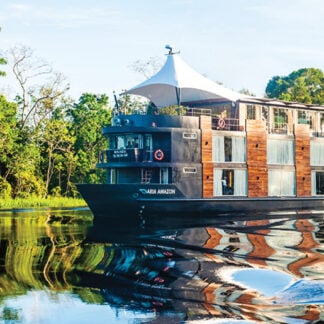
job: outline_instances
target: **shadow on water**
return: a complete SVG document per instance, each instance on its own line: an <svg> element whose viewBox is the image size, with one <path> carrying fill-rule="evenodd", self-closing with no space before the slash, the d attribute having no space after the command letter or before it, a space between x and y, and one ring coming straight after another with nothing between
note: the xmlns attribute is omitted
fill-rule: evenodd
<svg viewBox="0 0 324 324"><path fill-rule="evenodd" d="M226 215L215 218L192 218L159 216L130 222L126 218L108 222L92 221L89 211L81 209L69 211L32 211L0 213L0 253L1 267L0 286L5 288L0 291L0 297L3 301L9 296L26 294L35 289L71 292L87 304L108 305L116 310L121 309L148 314L144 322L175 322L226 319L263 322L288 322L309 323L323 321L324 287L324 214L314 211L261 215Z"/></svg>

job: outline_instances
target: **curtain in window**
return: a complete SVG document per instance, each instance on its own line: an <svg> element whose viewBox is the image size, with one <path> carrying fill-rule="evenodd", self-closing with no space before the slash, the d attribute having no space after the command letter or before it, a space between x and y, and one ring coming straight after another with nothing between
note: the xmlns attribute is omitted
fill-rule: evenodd
<svg viewBox="0 0 324 324"><path fill-rule="evenodd" d="M214 169L214 196L221 196L222 194L222 173L223 173L222 169Z"/></svg>
<svg viewBox="0 0 324 324"><path fill-rule="evenodd" d="M312 194L313 196L317 195L316 184L316 171L312 171L311 176L311 186Z"/></svg>
<svg viewBox="0 0 324 324"><path fill-rule="evenodd" d="M218 162L225 162L225 158L224 141L224 136L213 136L213 150L212 148L213 161Z"/></svg>
<svg viewBox="0 0 324 324"><path fill-rule="evenodd" d="M268 163L271 164L288 164L293 165L294 163L294 144L293 140L268 140L267 146L268 145L267 155Z"/></svg>
<svg viewBox="0 0 324 324"><path fill-rule="evenodd" d="M296 192L295 176L295 172L293 171L279 170L269 170L268 175L268 186L269 196L294 196Z"/></svg>
<svg viewBox="0 0 324 324"><path fill-rule="evenodd" d="M243 137L238 137L234 136L233 138L232 136L232 161L235 162L245 162L246 160L246 149L245 138Z"/></svg>
<svg viewBox="0 0 324 324"><path fill-rule="evenodd" d="M247 174L246 170L234 170L234 195L237 196L246 196L247 194Z"/></svg>
<svg viewBox="0 0 324 324"><path fill-rule="evenodd" d="M324 143L311 141L310 148L310 155L311 165L324 165Z"/></svg>

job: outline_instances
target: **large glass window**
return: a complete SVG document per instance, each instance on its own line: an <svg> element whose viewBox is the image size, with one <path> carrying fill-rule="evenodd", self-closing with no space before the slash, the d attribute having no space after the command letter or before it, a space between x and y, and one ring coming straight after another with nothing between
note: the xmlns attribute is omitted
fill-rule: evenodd
<svg viewBox="0 0 324 324"><path fill-rule="evenodd" d="M262 120L267 122L268 121L269 111L269 107L267 106L262 106L261 117Z"/></svg>
<svg viewBox="0 0 324 324"><path fill-rule="evenodd" d="M255 105L247 104L247 119L251 120L255 120L256 118L256 110Z"/></svg>
<svg viewBox="0 0 324 324"><path fill-rule="evenodd" d="M324 195L324 172L322 171L312 171L312 195Z"/></svg>
<svg viewBox="0 0 324 324"><path fill-rule="evenodd" d="M294 196L296 193L295 175L295 171L285 170L269 170L268 173L268 192L269 196Z"/></svg>
<svg viewBox="0 0 324 324"><path fill-rule="evenodd" d="M281 133L287 133L288 127L288 114L286 109L277 108L273 108L273 128L274 132Z"/></svg>
<svg viewBox="0 0 324 324"><path fill-rule="evenodd" d="M286 164L293 165L294 163L294 142L293 140L281 139L280 140L276 139L269 139L267 143L268 148L267 149L267 158L268 164L277 164L288 165Z"/></svg>
<svg viewBox="0 0 324 324"><path fill-rule="evenodd" d="M160 168L160 183L163 184L168 184L169 182L169 173L168 168Z"/></svg>
<svg viewBox="0 0 324 324"><path fill-rule="evenodd" d="M324 164L324 142L311 141L310 146L310 161L311 165L318 166L323 166Z"/></svg>
<svg viewBox="0 0 324 324"><path fill-rule="evenodd" d="M116 184L117 182L117 172L115 168L111 168L107 169L107 183L110 184Z"/></svg>
<svg viewBox="0 0 324 324"><path fill-rule="evenodd" d="M246 145L244 137L232 136L233 137L226 136L222 136L216 135L218 136L213 136L213 161L218 162L246 162Z"/></svg>
<svg viewBox="0 0 324 324"><path fill-rule="evenodd" d="M115 135L110 137L109 144L109 148L112 149L117 149L136 148L141 148L143 147L142 140L142 135L138 134L125 134L123 135Z"/></svg>
<svg viewBox="0 0 324 324"><path fill-rule="evenodd" d="M240 196L247 196L247 174L246 170L234 169L220 169L214 168L214 196L225 196L229 195Z"/></svg>
<svg viewBox="0 0 324 324"><path fill-rule="evenodd" d="M312 129L312 120L313 112L311 111L299 110L298 113L298 124L309 124Z"/></svg>

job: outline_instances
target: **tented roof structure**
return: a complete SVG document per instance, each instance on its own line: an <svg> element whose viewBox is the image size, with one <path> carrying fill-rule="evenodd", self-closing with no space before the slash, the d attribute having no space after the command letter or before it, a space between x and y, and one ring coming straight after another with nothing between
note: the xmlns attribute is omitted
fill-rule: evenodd
<svg viewBox="0 0 324 324"><path fill-rule="evenodd" d="M197 72L184 62L177 53L173 53L171 49L164 65L157 73L147 80L125 92L124 94L130 94L139 95L150 99L158 108L167 106L185 104L189 102L199 102L206 100L235 101L239 99L247 98L248 96L239 93L226 88L208 79Z"/></svg>

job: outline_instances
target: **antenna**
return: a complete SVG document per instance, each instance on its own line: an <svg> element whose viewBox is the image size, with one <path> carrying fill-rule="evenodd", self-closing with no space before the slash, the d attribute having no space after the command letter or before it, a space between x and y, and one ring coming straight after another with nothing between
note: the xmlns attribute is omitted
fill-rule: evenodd
<svg viewBox="0 0 324 324"><path fill-rule="evenodd" d="M172 46L171 46L167 44L166 46L165 44L165 48L169 50L169 51L168 55L179 54L180 52L181 51L175 52L173 52L173 50Z"/></svg>

